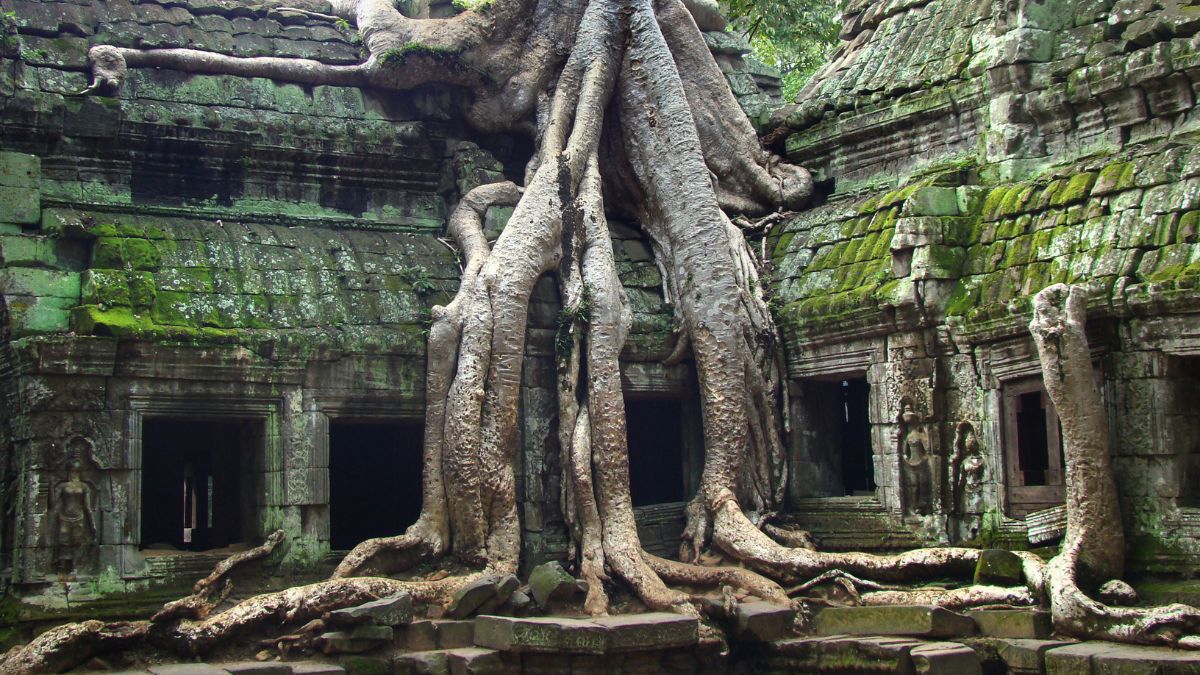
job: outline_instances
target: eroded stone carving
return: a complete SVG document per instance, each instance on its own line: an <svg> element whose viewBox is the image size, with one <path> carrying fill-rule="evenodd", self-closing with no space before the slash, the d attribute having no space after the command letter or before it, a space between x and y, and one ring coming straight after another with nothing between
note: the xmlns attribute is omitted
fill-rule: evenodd
<svg viewBox="0 0 1200 675"><path fill-rule="evenodd" d="M93 444L87 437L77 436L67 441L67 477L55 485L51 493L50 511L52 518L53 557L52 562L56 572L84 572L94 570L98 528L95 507L96 491L93 484L83 476L90 460Z"/></svg>
<svg viewBox="0 0 1200 675"><path fill-rule="evenodd" d="M938 486L941 472L936 469L940 459L933 450L929 436L909 397L903 397L900 402L900 410L898 418L897 451L900 459L903 496L903 507L906 513L924 515L939 512L941 508Z"/></svg>

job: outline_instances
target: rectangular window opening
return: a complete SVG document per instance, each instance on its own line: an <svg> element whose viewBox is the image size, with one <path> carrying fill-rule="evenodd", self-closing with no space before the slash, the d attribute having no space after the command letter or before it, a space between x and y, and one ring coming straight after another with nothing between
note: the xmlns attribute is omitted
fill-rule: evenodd
<svg viewBox="0 0 1200 675"><path fill-rule="evenodd" d="M423 424L415 421L369 422L333 420L329 425L330 534L332 550L348 550L369 538L400 535L418 519L422 507Z"/></svg>
<svg viewBox="0 0 1200 675"><path fill-rule="evenodd" d="M156 417L144 419L142 426L141 544L143 550L174 551L203 551L229 549L244 544L250 530L252 470L262 450L263 424L261 420L219 420Z"/></svg>
<svg viewBox="0 0 1200 675"><path fill-rule="evenodd" d="M1062 504L1064 497L1063 469L1064 463L1061 441L1061 430L1056 412L1039 378L1032 378L1004 385L1003 404L1005 461L1009 514L1020 519L1029 513Z"/></svg>

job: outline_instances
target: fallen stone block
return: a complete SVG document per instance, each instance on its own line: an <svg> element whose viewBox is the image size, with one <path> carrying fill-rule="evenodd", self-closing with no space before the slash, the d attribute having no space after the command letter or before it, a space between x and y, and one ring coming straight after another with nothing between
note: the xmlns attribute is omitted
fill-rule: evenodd
<svg viewBox="0 0 1200 675"><path fill-rule="evenodd" d="M1042 639L1048 638L1052 632L1051 617L1047 611L1033 609L1021 609L1017 610L972 610L965 613L973 619L978 627L980 635L999 638Z"/></svg>
<svg viewBox="0 0 1200 675"><path fill-rule="evenodd" d="M370 602L354 607L335 610L329 614L334 625L354 625L368 622L386 626L396 626L411 623L413 616L413 604L410 594L402 594Z"/></svg>
<svg viewBox="0 0 1200 675"><path fill-rule="evenodd" d="M592 619L591 622L602 627L606 634L605 653L615 653L664 649L695 646L699 639L699 622L697 618L671 613L646 613L645 614L619 615Z"/></svg>
<svg viewBox="0 0 1200 675"><path fill-rule="evenodd" d="M974 584L981 585L1014 586L1023 583L1023 563L1021 557L1012 552L1002 549L988 549L981 552L974 574Z"/></svg>
<svg viewBox="0 0 1200 675"><path fill-rule="evenodd" d="M588 620L548 617L533 617L521 618L490 616L481 616L476 621L474 639L477 646L508 652L556 652L576 654L605 654L607 638L604 627Z"/></svg>
<svg viewBox="0 0 1200 675"><path fill-rule="evenodd" d="M838 607L826 608L817 613L814 621L815 633L819 635L880 635L915 636L937 638L963 637L974 635L977 629L974 621L970 618L939 607L910 605L906 606L851 607L844 608Z"/></svg>
<svg viewBox="0 0 1200 675"><path fill-rule="evenodd" d="M962 644L951 642L932 642L918 645L912 648L909 653L916 673L932 675L982 675L982 663L974 650Z"/></svg>
<svg viewBox="0 0 1200 675"><path fill-rule="evenodd" d="M478 610L494 598L497 592L496 583L497 579L489 576L477 580L460 589L455 593L446 613L447 617L451 619L464 619L475 614Z"/></svg>
<svg viewBox="0 0 1200 675"><path fill-rule="evenodd" d="M494 587L495 591L492 597L486 601L476 610L475 614L492 614L509 600L512 595L520 586L520 581L516 576L510 574L502 577L494 583Z"/></svg>
<svg viewBox="0 0 1200 675"><path fill-rule="evenodd" d="M790 607L767 602L740 603L737 607L735 632L737 639L752 642L769 642L790 636L792 632L791 628L795 617L795 610Z"/></svg>
<svg viewBox="0 0 1200 675"><path fill-rule="evenodd" d="M339 664L344 668L346 675L392 675L394 669L391 659L379 656L346 655L339 658Z"/></svg>
<svg viewBox="0 0 1200 675"><path fill-rule="evenodd" d="M567 599L574 595L577 590L576 579L566 572L556 560L535 567L530 576L529 585L534 599L540 607L547 608L549 601Z"/></svg>
<svg viewBox="0 0 1200 675"><path fill-rule="evenodd" d="M324 654L360 653L380 647L392 641L393 637L393 629L389 626L382 626L367 624L357 626L349 630L328 632L321 635L315 641Z"/></svg>
<svg viewBox="0 0 1200 675"><path fill-rule="evenodd" d="M838 636L826 638L814 646L817 652L817 662L820 667L816 670L832 668L841 672L878 672L909 673L913 671L912 661L909 652L923 642L901 637L883 637L879 636L865 637Z"/></svg>
<svg viewBox="0 0 1200 675"><path fill-rule="evenodd" d="M1045 653L1050 649L1069 645L1074 643L1053 640L1033 639L1003 639L997 641L997 653L1004 662L1011 673L1040 673L1044 672Z"/></svg>

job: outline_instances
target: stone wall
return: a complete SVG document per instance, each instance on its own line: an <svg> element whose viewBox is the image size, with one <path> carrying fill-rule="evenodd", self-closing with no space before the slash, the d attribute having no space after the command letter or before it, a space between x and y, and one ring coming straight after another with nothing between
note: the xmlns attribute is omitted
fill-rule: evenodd
<svg viewBox="0 0 1200 675"><path fill-rule="evenodd" d="M1176 568L1200 554L1192 487L1199 441L1187 412L1198 321L1195 276L1200 180L1195 85L1200 82L1197 8L1189 3L1078 1L996 3L919 1L902 3L854 2L847 7L842 47L801 93L798 103L776 113L790 158L813 169L825 202L772 232L777 297L792 377L799 381L865 376L871 387L870 418L880 505L934 538L1028 545L1022 507L1054 496L1012 479L1016 448L1012 407L1041 375L1027 330L1032 294L1055 282L1079 284L1089 288L1089 333L1112 422L1114 450L1135 565L1151 569ZM941 474L943 509L917 514L904 500L906 436L915 432L933 458L918 470ZM975 505L964 505L961 460L977 442L984 466ZM804 464L795 464L797 497L809 496ZM916 426L899 421L905 399L916 409Z"/></svg>
<svg viewBox="0 0 1200 675"><path fill-rule="evenodd" d="M306 87L258 79L133 68L119 97L73 97L88 81L87 48L96 44L146 48L191 47L237 56L305 57L331 64L355 64L363 57L356 32L338 22L278 12L250 3L203 0L12 0L0 22L0 335L0 505L0 585L26 600L23 618L43 617L30 607L95 615L114 596L118 612L136 611L130 593L152 601L207 571L217 553L148 551L142 528L146 420L212 422L236 427L248 472L242 479L242 539L251 542L279 527L291 538L283 572L319 575L331 563L330 423L422 422L425 337L431 306L449 301L458 287L459 260L445 238L445 220L460 197L477 184L521 178L530 148L527 138L476 134L460 121L465 92L433 85L402 94L324 86ZM560 513L554 347L558 310L557 292L548 278L539 284L531 310L517 479L527 562L566 558L568 539ZM614 224L614 249L635 321L624 356L626 388L633 394L682 398L695 387L689 364L665 368L672 320L647 243L636 227ZM778 73L742 58L747 45L724 34L710 34L709 43L746 109L762 121L778 99ZM661 537L661 553L677 547L682 504L651 508L647 527ZM486 232L496 238L512 209L490 210ZM699 439L689 436L691 482L698 471ZM449 2L434 4L435 15L453 13ZM302 0L301 5L320 12L323 3Z"/></svg>

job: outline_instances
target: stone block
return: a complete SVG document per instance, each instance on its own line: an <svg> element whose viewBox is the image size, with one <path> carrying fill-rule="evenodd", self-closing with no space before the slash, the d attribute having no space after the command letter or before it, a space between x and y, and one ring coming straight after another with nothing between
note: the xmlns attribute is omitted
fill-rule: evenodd
<svg viewBox="0 0 1200 675"><path fill-rule="evenodd" d="M647 650L656 650L695 646L699 639L699 623L696 618L670 613L646 613L640 614L611 616L593 619L592 622L602 627L606 633L606 653L616 653Z"/></svg>
<svg viewBox="0 0 1200 675"><path fill-rule="evenodd" d="M1019 672L1042 673L1044 669L1045 653L1051 649L1068 645L1073 643L1052 640L1032 639L1003 639L997 641L996 647L998 654L1011 672Z"/></svg>
<svg viewBox="0 0 1200 675"><path fill-rule="evenodd" d="M22 187L0 186L0 222L30 225L38 223L41 217L40 200L40 192L33 188Z"/></svg>
<svg viewBox="0 0 1200 675"><path fill-rule="evenodd" d="M339 658L339 663L347 675L392 675L394 669L390 659L380 656L347 655Z"/></svg>
<svg viewBox="0 0 1200 675"><path fill-rule="evenodd" d="M340 675L345 673L345 669L338 665L325 663L311 662L294 662L289 664L294 675Z"/></svg>
<svg viewBox="0 0 1200 675"><path fill-rule="evenodd" d="M364 652L381 646L393 640L393 630L390 626L361 625L349 630L328 632L321 635L317 638L317 642L322 652L326 654L357 653Z"/></svg>
<svg viewBox="0 0 1200 675"><path fill-rule="evenodd" d="M459 620L435 620L431 622L435 631L438 649L450 649L474 646L475 621L469 620L465 621Z"/></svg>
<svg viewBox="0 0 1200 675"><path fill-rule="evenodd" d="M403 675L449 675L450 671L448 655L446 651L423 651L398 655L393 662L396 673Z"/></svg>
<svg viewBox="0 0 1200 675"><path fill-rule="evenodd" d="M954 216L959 214L958 195L956 188L931 186L916 190L905 202L902 211L903 215L922 216Z"/></svg>
<svg viewBox="0 0 1200 675"><path fill-rule="evenodd" d="M40 158L34 155L11 152L0 152L0 186L30 188L38 188L40 180Z"/></svg>
<svg viewBox="0 0 1200 675"><path fill-rule="evenodd" d="M211 664L215 667L234 675L250 674L255 675L290 675L294 672L290 664L274 661L240 661L242 662L220 663Z"/></svg>
<svg viewBox="0 0 1200 675"><path fill-rule="evenodd" d="M496 578L488 576L477 580L461 588L454 594L446 614L450 619L464 619L474 614L482 607L497 596Z"/></svg>
<svg viewBox="0 0 1200 675"><path fill-rule="evenodd" d="M588 620L550 617L515 618L491 616L483 616L476 619L474 642L478 646L509 652L555 652L577 654L605 654L607 643L606 629L596 623Z"/></svg>
<svg viewBox="0 0 1200 675"><path fill-rule="evenodd" d="M1002 549L988 549L981 552L974 575L974 584L1009 586L1020 584L1023 580L1022 561L1020 557L1010 551Z"/></svg>
<svg viewBox="0 0 1200 675"><path fill-rule="evenodd" d="M961 644L950 642L931 642L912 647L910 654L915 671L920 674L937 675L982 675L982 666L978 655L973 649Z"/></svg>
<svg viewBox="0 0 1200 675"><path fill-rule="evenodd" d="M339 609L331 612L331 618L334 623L340 625L350 625L370 622L385 626L396 626L411 623L413 616L413 604L410 594L401 594L396 596L365 603L355 607Z"/></svg>
<svg viewBox="0 0 1200 675"><path fill-rule="evenodd" d="M200 663L188 663L184 664L164 664L151 666L148 670L155 675L229 675L226 671L222 669L211 665Z"/></svg>
<svg viewBox="0 0 1200 675"><path fill-rule="evenodd" d="M790 607L767 602L739 603L736 615L736 634L739 640L754 642L769 642L789 636L795 616L795 611Z"/></svg>
<svg viewBox="0 0 1200 675"><path fill-rule="evenodd" d="M575 579L562 568L561 564L556 561L551 561L535 568L532 572L529 579L529 585L533 596L538 605L545 608L550 601L569 598L576 590Z"/></svg>
<svg viewBox="0 0 1200 675"><path fill-rule="evenodd" d="M1046 611L1031 609L1022 609L1018 610L976 610L966 612L967 616L971 617L978 626L980 635L999 638L1043 639L1048 638L1052 631L1050 615Z"/></svg>
<svg viewBox="0 0 1200 675"><path fill-rule="evenodd" d="M975 622L970 618L939 607L910 605L906 606L851 607L846 608L832 607L821 610L815 617L815 632L819 635L883 635L945 638L973 635L976 631Z"/></svg>
<svg viewBox="0 0 1200 675"><path fill-rule="evenodd" d="M1200 673L1200 653L1163 647L1152 647L1099 642L1086 642L1050 649L1045 654L1045 672L1049 675L1059 675L1087 673L1096 673L1129 675L1144 674L1148 675L1167 672L1180 675Z"/></svg>
<svg viewBox="0 0 1200 675"><path fill-rule="evenodd" d="M502 672L506 669L499 653L494 650L470 647L470 648L453 649L446 653L451 675L488 675Z"/></svg>

